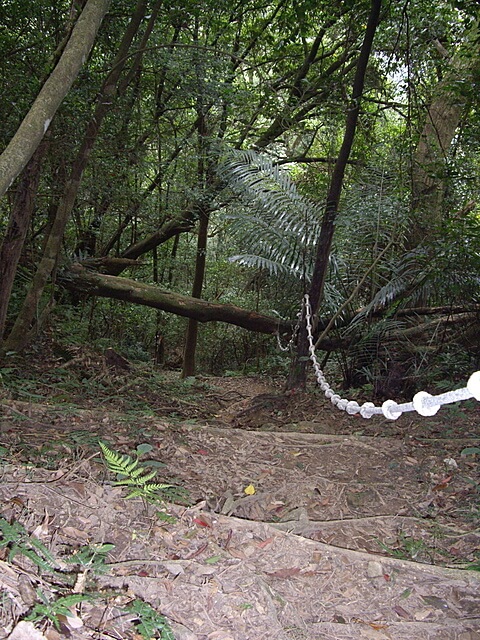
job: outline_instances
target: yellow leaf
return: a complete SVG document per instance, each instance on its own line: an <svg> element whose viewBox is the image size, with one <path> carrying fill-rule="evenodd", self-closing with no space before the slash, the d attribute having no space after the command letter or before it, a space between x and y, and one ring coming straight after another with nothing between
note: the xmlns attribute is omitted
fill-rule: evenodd
<svg viewBox="0 0 480 640"><path fill-rule="evenodd" d="M244 493L247 495L251 495L255 494L256 491L254 486L251 484L244 489Z"/></svg>

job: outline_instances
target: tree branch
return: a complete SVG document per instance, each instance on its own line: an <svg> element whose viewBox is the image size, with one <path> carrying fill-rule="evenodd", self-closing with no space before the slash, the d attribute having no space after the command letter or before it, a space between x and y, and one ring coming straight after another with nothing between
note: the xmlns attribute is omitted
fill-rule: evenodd
<svg viewBox="0 0 480 640"><path fill-rule="evenodd" d="M33 104L7 147L0 156L0 197L4 194L29 161L45 134L56 112L77 76L93 45L98 30L110 4L110 0L88 0L80 16L77 21L63 53L57 65L43 86Z"/></svg>

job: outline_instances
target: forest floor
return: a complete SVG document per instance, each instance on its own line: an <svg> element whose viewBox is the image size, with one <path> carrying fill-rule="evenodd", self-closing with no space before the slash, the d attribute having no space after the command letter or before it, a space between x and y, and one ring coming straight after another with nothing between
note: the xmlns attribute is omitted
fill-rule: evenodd
<svg viewBox="0 0 480 640"><path fill-rule="evenodd" d="M442 639L479 640L480 620L478 431L480 407L474 400L445 408L430 419L407 413L394 422L377 417L367 420L337 411L313 388L303 395L282 395L283 380L255 377L199 377L180 382L177 372L153 372L145 365L108 367L103 357L78 350L68 356L39 356L4 369L0 381L0 527L0 639L21 640L174 638L178 640ZM119 454L140 455L140 465L158 470L158 480L186 490L173 502L150 503L140 498L125 499L129 491L115 484L99 452L99 439ZM173 498L175 490L166 488L167 498Z"/></svg>

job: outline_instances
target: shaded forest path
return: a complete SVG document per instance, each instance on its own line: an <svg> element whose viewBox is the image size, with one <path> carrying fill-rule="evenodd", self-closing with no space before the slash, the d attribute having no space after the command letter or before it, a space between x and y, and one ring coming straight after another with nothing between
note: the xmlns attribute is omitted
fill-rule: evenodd
<svg viewBox="0 0 480 640"><path fill-rule="evenodd" d="M21 520L29 532L41 525L43 540L57 556L73 545L106 542L116 545L109 555L109 572L96 577L96 587L143 599L168 618L177 640L297 640L346 638L401 639L426 638L472 640L480 638L480 574L464 567L479 562L477 429L480 407L474 401L441 410L435 417L426 419L408 414L393 422L377 418L366 420L341 413L315 392L287 397L280 394L282 381L248 377L179 379L162 373L153 385L145 371L112 372L80 355L75 365L81 385L71 384L72 370L58 369L29 382L28 393L3 389L1 400L1 447L5 447L1 491L4 518ZM115 450L132 454L140 444L151 449L142 457L158 465L160 479L188 489L189 505L169 508L173 521L160 521L151 505L146 509L139 499L125 500L125 490L113 486L98 455L98 438ZM73 638L134 638L131 620L114 614L121 602L110 597L110 601L82 605L82 627L73 631ZM1 589L20 594L18 576L0 567ZM28 608L19 595L9 618L21 617ZM3 638L9 636L8 615L2 612ZM40 637L56 640L54 628ZM33 570L29 580L35 585L38 580Z"/></svg>

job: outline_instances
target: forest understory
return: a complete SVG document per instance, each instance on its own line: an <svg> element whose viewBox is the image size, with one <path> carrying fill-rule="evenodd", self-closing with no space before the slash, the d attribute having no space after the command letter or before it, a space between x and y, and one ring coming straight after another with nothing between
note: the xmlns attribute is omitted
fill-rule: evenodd
<svg viewBox="0 0 480 640"><path fill-rule="evenodd" d="M20 361L4 377L1 389L1 469L2 535L0 570L2 596L0 637L11 639L109 639L174 638L178 640L221 640L369 638L407 639L424 638L473 640L480 637L479 597L480 593L478 507L478 439L474 436L480 408L474 400L444 408L430 419L407 413L395 421L348 416L334 408L312 385L305 394L282 394L284 380L257 376L201 377L180 380L177 372L151 371L144 365L108 366L104 356L82 349L67 363L52 355ZM152 482L173 485L159 492L163 500L144 490L127 500L133 486L117 485L100 452L99 440L117 454L140 458L140 467L158 472Z"/></svg>

